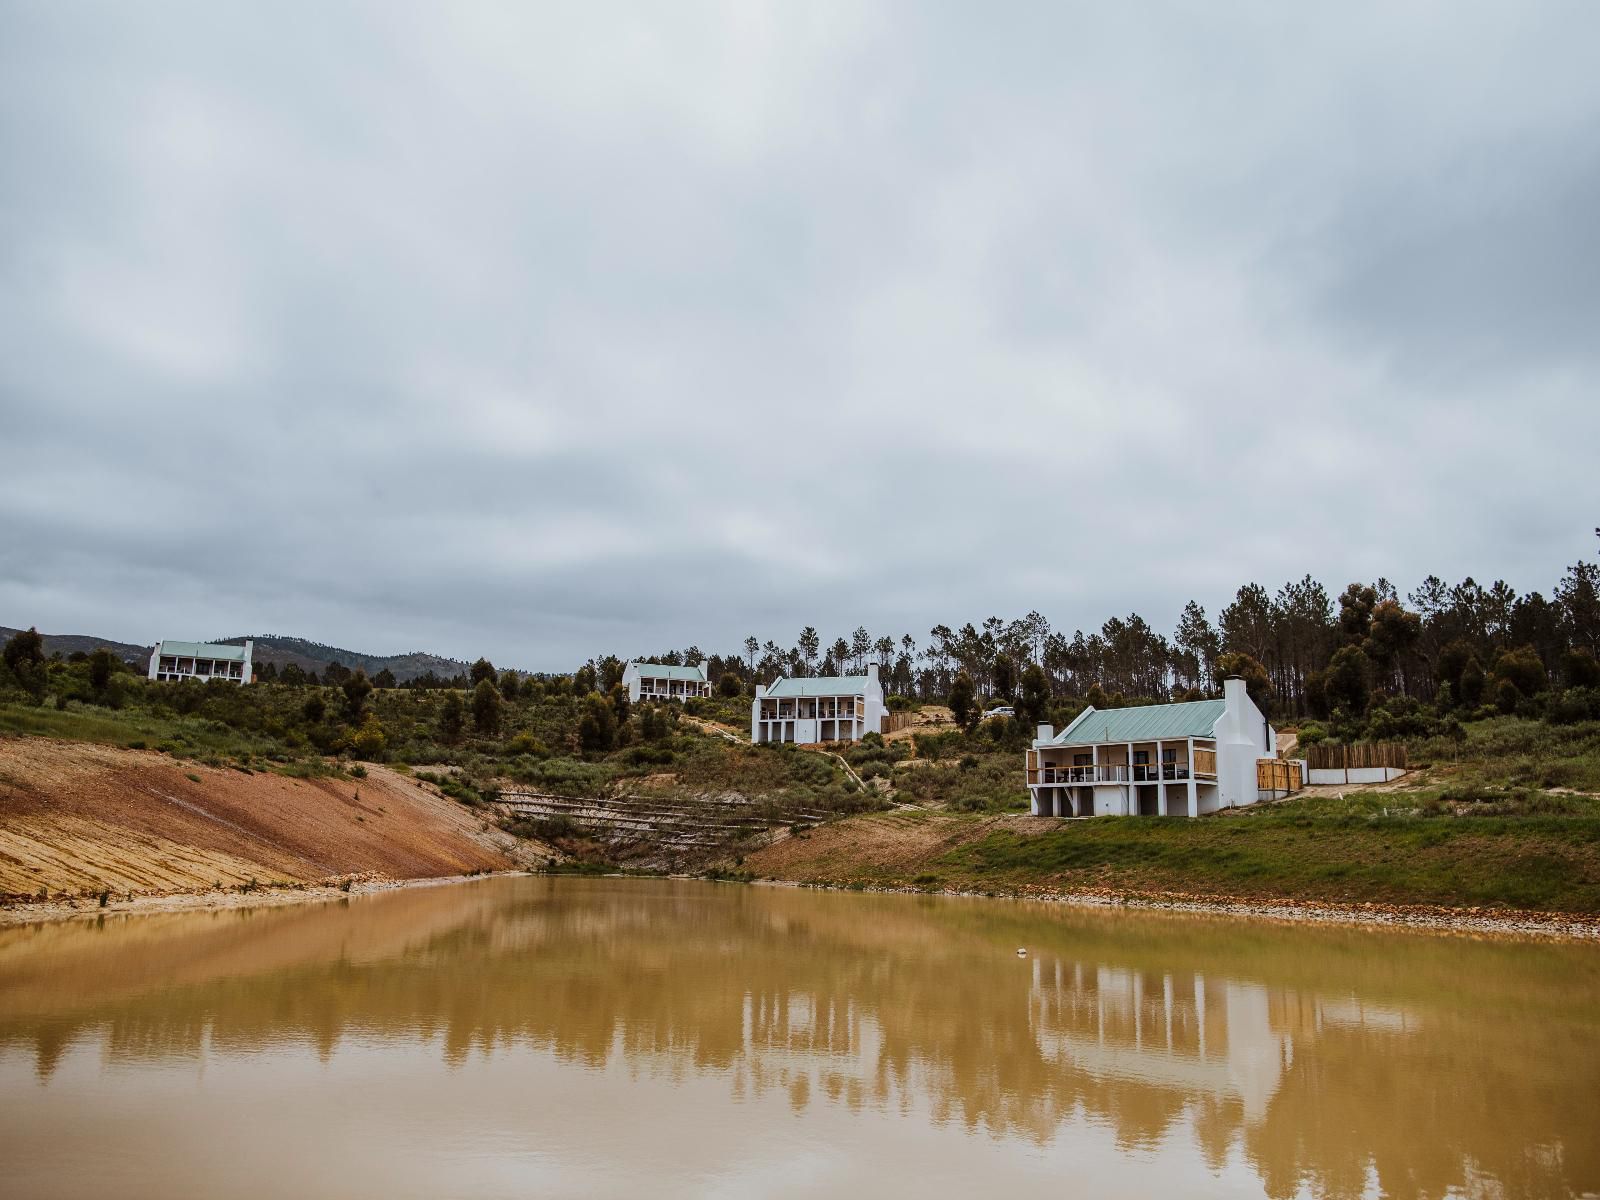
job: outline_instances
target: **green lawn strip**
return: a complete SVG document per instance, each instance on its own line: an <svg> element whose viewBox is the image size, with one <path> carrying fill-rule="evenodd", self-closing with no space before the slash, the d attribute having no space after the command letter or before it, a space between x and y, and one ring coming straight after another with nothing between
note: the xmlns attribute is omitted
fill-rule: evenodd
<svg viewBox="0 0 1600 1200"><path fill-rule="evenodd" d="M1103 818L1037 834L1001 829L943 853L927 870L947 881L1006 887L1036 884L1352 902L1423 903L1456 906L1501 906L1578 912L1600 912L1600 817L1499 818L1390 816L1354 821L1344 814L1303 820L1289 817L1207 819Z"/></svg>

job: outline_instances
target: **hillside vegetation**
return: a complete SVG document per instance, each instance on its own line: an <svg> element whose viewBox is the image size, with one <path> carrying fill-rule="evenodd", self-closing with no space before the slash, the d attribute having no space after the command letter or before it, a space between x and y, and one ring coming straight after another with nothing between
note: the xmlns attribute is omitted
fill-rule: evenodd
<svg viewBox="0 0 1600 1200"><path fill-rule="evenodd" d="M0 734L118 747L219 770L359 784L381 764L401 772L504 831L551 843L594 863L616 861L627 849L563 823L522 819L493 806L505 794L530 793L582 798L638 798L640 811L713 800L736 801L747 820L785 821L792 812L824 818L872 809L885 803L878 791L861 785L834 757L794 747L753 747L702 730L675 705L630 705L623 690L580 692L570 678L542 682L476 665L471 691L450 687L377 687L360 672L330 672L340 683L286 681L245 686L219 681L152 682L105 655L48 660L35 653L0 676ZM17 833L0 811L0 844ZM26 772L17 769L14 785L26 786Z"/></svg>

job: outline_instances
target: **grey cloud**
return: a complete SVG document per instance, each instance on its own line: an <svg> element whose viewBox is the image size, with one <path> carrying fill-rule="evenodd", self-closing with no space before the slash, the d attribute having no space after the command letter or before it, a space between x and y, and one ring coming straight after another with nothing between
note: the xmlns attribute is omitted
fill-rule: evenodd
<svg viewBox="0 0 1600 1200"><path fill-rule="evenodd" d="M1319 302L1324 312L1352 333L1397 355L1406 370L1455 381L1487 372L1561 369L1580 363L1593 370L1600 348L1594 333L1600 323L1600 127L1600 121L1555 144L1489 146L1440 175L1358 198L1327 233L1338 244L1327 252L1340 266Z"/></svg>
<svg viewBox="0 0 1600 1200"><path fill-rule="evenodd" d="M261 15L176 3L151 9L11 7L0 22L0 412L0 622L129 638L282 631L379 651L418 648L556 669L592 652L794 636L801 624L898 632L1036 608L1070 629L1134 608L1164 628L1192 595L1213 610L1244 580L1477 574L1546 589L1562 564L1590 551L1596 374L1595 210L1600 93L1584 54L1600 21L1587 6L1430 9L1234 14L1047 5L984 13L891 4L762 8L292 6Z"/></svg>

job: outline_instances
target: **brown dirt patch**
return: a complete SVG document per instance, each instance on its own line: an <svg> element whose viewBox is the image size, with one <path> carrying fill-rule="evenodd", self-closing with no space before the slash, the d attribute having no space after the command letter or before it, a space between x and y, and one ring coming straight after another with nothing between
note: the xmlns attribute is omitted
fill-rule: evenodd
<svg viewBox="0 0 1600 1200"><path fill-rule="evenodd" d="M897 741L909 741L914 734L947 731L957 727L953 715L948 707L935 705L924 705L921 709L911 714L911 722L906 726L882 736L888 744Z"/></svg>
<svg viewBox="0 0 1600 1200"><path fill-rule="evenodd" d="M951 820L919 810L903 810L825 824L803 834L787 837L745 857L745 868L761 876L793 880L876 878L909 878L917 874L921 865L961 844L981 839L998 826L1049 829L1055 824L1052 819L1000 815L979 820Z"/></svg>
<svg viewBox="0 0 1600 1200"><path fill-rule="evenodd" d="M467 809L390 769L371 765L367 779L300 779L178 762L158 753L38 738L0 738L0 896L96 892L172 893L258 881L310 882L349 875L406 880L505 869L527 862L527 849Z"/></svg>

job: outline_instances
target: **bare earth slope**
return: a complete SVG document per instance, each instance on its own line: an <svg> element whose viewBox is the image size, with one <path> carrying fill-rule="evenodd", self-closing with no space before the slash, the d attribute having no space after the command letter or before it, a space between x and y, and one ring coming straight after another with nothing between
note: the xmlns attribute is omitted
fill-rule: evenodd
<svg viewBox="0 0 1600 1200"><path fill-rule="evenodd" d="M303 779L201 766L150 752L39 738L0 737L0 899L95 891L172 893L257 881L311 882L348 875L411 879L511 868L525 863L528 850L463 807L386 768L371 766L367 779Z"/></svg>

